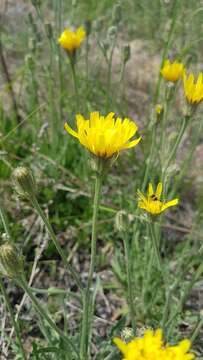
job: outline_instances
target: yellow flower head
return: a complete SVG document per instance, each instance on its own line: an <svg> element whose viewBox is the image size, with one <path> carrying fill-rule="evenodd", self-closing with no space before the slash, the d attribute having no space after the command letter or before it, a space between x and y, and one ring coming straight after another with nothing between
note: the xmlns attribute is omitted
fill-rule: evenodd
<svg viewBox="0 0 203 360"><path fill-rule="evenodd" d="M79 27L76 31L73 31L69 29L65 29L62 33L58 39L59 44L66 50L71 54L78 48L79 48L81 44L85 37L86 33L83 27Z"/></svg>
<svg viewBox="0 0 203 360"><path fill-rule="evenodd" d="M127 343L118 338L114 338L113 340L123 355L123 360L190 360L194 359L194 354L188 352L191 345L190 341L186 339L181 341L176 345L171 346L169 345L164 345L162 331L160 328L155 331L149 330L145 330L143 337L139 338L135 338Z"/></svg>
<svg viewBox="0 0 203 360"><path fill-rule="evenodd" d="M194 74L192 73L191 72L187 78L187 76L184 72L183 78L184 90L185 96L189 104L197 104L201 101L203 100L203 73L199 73L196 83L195 84L194 78Z"/></svg>
<svg viewBox="0 0 203 360"><path fill-rule="evenodd" d="M77 132L75 131L66 123L65 126L66 131L78 139L80 143L90 151L90 152L99 157L109 158L115 154L118 154L120 150L131 148L137 145L141 139L141 137L130 141L130 139L134 136L138 129L138 128L134 121L127 118L122 119L120 118L115 118L115 114L111 112L106 116L101 116L99 112L93 112L89 114L91 119L87 120L80 114L76 115L77 127Z"/></svg>
<svg viewBox="0 0 203 360"><path fill-rule="evenodd" d="M167 81L174 82L178 81L183 75L184 71L184 66L183 64L176 61L172 62L169 61L171 60L165 60L163 67L161 70L161 73L162 75Z"/></svg>
<svg viewBox="0 0 203 360"><path fill-rule="evenodd" d="M160 115L163 111L163 105L159 104L158 103L155 107L155 111L157 115Z"/></svg>
<svg viewBox="0 0 203 360"><path fill-rule="evenodd" d="M167 202L163 201L160 200L161 195L162 191L162 184L160 181L157 186L156 190L154 193L153 187L151 183L149 183L148 191L148 195L146 197L138 190L139 201L138 202L138 207L145 210L153 215L157 215L164 211L169 207L177 205L179 201L177 198Z"/></svg>

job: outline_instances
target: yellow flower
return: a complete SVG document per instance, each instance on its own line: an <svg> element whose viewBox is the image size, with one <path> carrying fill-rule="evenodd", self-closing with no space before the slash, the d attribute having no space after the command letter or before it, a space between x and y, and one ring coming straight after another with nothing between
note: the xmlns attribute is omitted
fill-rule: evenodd
<svg viewBox="0 0 203 360"><path fill-rule="evenodd" d="M90 112L90 119L86 120L81 114L76 114L77 128L77 132L73 130L66 122L65 128L68 133L77 138L82 145L87 148L90 152L99 157L109 158L115 154L118 154L120 150L131 148L137 145L141 139L141 137L130 141L135 134L137 132L138 128L134 121L127 118L122 119L120 118L115 118L115 114L111 112L106 116L101 116L99 112Z"/></svg>
<svg viewBox="0 0 203 360"><path fill-rule="evenodd" d="M190 341L186 339L181 341L176 345L171 346L169 345L164 345L162 331L160 328L155 331L149 330L145 330L143 337L139 338L135 338L127 343L118 338L114 338L113 340L123 355L123 360L190 360L194 359L194 354L188 352L191 345Z"/></svg>
<svg viewBox="0 0 203 360"><path fill-rule="evenodd" d="M167 202L163 201L160 200L161 195L162 191L162 184L160 181L157 186L156 191L154 192L152 184L150 182L149 184L147 197L146 197L138 190L139 201L138 202L138 207L145 210L153 215L157 215L164 211L169 207L177 205L179 201L177 198Z"/></svg>
<svg viewBox="0 0 203 360"><path fill-rule="evenodd" d="M86 33L83 27L79 27L76 31L73 31L69 29L65 29L62 33L58 39L59 44L66 50L71 54L78 48L79 48L81 44L85 37Z"/></svg>
<svg viewBox="0 0 203 360"><path fill-rule="evenodd" d="M163 105L159 104L158 103L155 107L155 112L158 114L156 115L160 115L163 111Z"/></svg>
<svg viewBox="0 0 203 360"><path fill-rule="evenodd" d="M190 104L197 104L201 101L203 100L203 73L199 73L197 80L197 81L195 84L194 78L194 74L192 73L191 72L187 78L187 76L184 72L183 78L184 90L185 96L187 100Z"/></svg>
<svg viewBox="0 0 203 360"><path fill-rule="evenodd" d="M168 61L170 60L165 60L163 67L161 70L161 73L164 78L168 81L172 82L176 82L178 80L183 76L184 70L184 66L183 64L176 61L172 62Z"/></svg>

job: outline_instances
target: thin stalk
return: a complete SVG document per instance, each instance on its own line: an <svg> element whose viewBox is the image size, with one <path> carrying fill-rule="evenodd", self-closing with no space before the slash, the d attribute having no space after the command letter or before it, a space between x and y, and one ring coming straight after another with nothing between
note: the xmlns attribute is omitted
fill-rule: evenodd
<svg viewBox="0 0 203 360"><path fill-rule="evenodd" d="M58 48L58 64L59 78L59 82L60 94L64 93L63 92L63 79L62 64L61 53L59 47ZM58 18L58 31L60 35L62 28L62 16L63 12L62 5L62 0L58 0L56 3L57 5L57 9L56 13ZM60 97L60 110L59 108L60 114L60 124L63 118L63 103L64 105L63 97Z"/></svg>
<svg viewBox="0 0 203 360"><path fill-rule="evenodd" d="M202 134L203 122L203 121L201 121L195 132L193 136L192 142L188 152L187 156L184 160L183 167L182 165L178 176L176 180L176 183L174 187L174 192L176 192L177 188L178 188L180 183L187 171L193 156L194 152Z"/></svg>
<svg viewBox="0 0 203 360"><path fill-rule="evenodd" d="M4 229L5 229L5 232L7 236L8 240L11 240L11 235L9 226L7 216L4 210L4 208L0 199L0 217L2 221Z"/></svg>
<svg viewBox="0 0 203 360"><path fill-rule="evenodd" d="M161 272L162 272L162 268L161 259L159 251L159 247L157 241L154 229L154 223L150 222L149 223L149 229L152 241L152 243L154 250L155 255L157 262L158 267Z"/></svg>
<svg viewBox="0 0 203 360"><path fill-rule="evenodd" d="M94 271L95 267L96 257L97 235L97 224L98 214L100 199L102 180L102 175L101 171L102 165L102 159L97 158L97 169L96 174L95 185L93 205L92 231L91 242L91 256L90 265L87 284L86 290L84 296L84 303L82 323L81 337L80 348L80 355L82 360L87 360L88 356L90 340L89 331L89 325L92 320L91 316L93 312L90 305L92 304L92 284Z"/></svg>
<svg viewBox="0 0 203 360"><path fill-rule="evenodd" d="M108 111L109 105L109 99L112 98L111 91L112 72L112 64L114 51L117 39L117 34L116 32L110 54L108 61L108 66L107 79L107 83L106 100L106 111Z"/></svg>
<svg viewBox="0 0 203 360"><path fill-rule="evenodd" d="M56 332L64 341L69 347L71 347L76 354L79 360L80 358L77 348L75 346L63 333L56 325L50 317L49 317L44 309L40 303L34 295L31 289L24 278L25 277L22 277L17 280L18 285L22 288L27 295L28 295L35 307L35 308L42 318L46 320L47 322Z"/></svg>
<svg viewBox="0 0 203 360"><path fill-rule="evenodd" d="M27 358L22 344L21 337L21 336L18 323L15 319L15 316L12 307L10 303L10 301L3 283L2 279L0 277L0 289L4 298L6 306L10 315L11 320L12 324L13 327L15 332L17 341L19 346L19 350L22 356L23 360L27 360Z"/></svg>
<svg viewBox="0 0 203 360"><path fill-rule="evenodd" d="M30 197L30 200L33 206L43 221L50 236L58 252L59 253L64 264L64 265L71 274L77 285L80 290L83 291L83 288L79 278L75 271L69 263L68 264L67 257L64 252L60 245L60 244L56 236L48 219L45 215L40 206L37 200L37 199L34 195Z"/></svg>
<svg viewBox="0 0 203 360"><path fill-rule="evenodd" d="M18 107L15 95L12 84L12 82L8 68L5 56L4 55L2 43L1 39L1 35L0 38L0 61L5 79L8 85L9 92L15 114L17 122L20 123L21 119L20 115L19 114Z"/></svg>
<svg viewBox="0 0 203 360"><path fill-rule="evenodd" d="M132 327L134 332L135 335L136 333L136 329L135 316L134 305L133 288L132 273L131 258L132 260L131 253L131 252L129 244L128 234L124 233L123 234L123 242L125 254L126 271L127 277L127 283L128 297L128 301L130 313Z"/></svg>
<svg viewBox="0 0 203 360"><path fill-rule="evenodd" d="M144 178L142 184L142 190L144 191L147 184L148 178L149 173L151 164L153 157L154 150L155 146L156 134L156 124L153 124L152 133L152 138L151 142L150 151L147 163L145 167L145 169Z"/></svg>
<svg viewBox="0 0 203 360"><path fill-rule="evenodd" d="M203 325L203 317L201 314L200 317L195 327L195 328L192 333L190 339L192 343L195 341L198 336L201 329Z"/></svg>
<svg viewBox="0 0 203 360"><path fill-rule="evenodd" d="M70 56L70 62L71 68L73 79L74 86L75 92L76 102L77 110L78 112L80 107L79 104L80 104L79 99L79 93L78 88L77 77L75 69L75 56Z"/></svg>
<svg viewBox="0 0 203 360"><path fill-rule="evenodd" d="M164 182L165 177L166 173L167 170L171 162L174 158L175 156L179 145L185 132L186 128L188 124L189 119L185 117L184 117L182 122L181 127L175 142L170 152L170 154L166 162L164 169L163 168L162 181Z"/></svg>
<svg viewBox="0 0 203 360"><path fill-rule="evenodd" d="M175 30L175 27L178 16L178 13L180 0L176 0L174 1L173 10L172 21L169 33L168 35L168 39L167 39L163 50L161 64L161 69L163 66L163 64L168 52L171 42L172 37ZM154 104L156 104L158 100L160 91L162 77L161 73L159 73L159 77L157 83L154 98Z"/></svg>

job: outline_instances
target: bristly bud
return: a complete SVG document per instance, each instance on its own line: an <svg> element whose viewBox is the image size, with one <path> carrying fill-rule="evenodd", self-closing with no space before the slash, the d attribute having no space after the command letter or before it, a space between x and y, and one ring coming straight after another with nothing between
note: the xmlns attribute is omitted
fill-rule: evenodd
<svg viewBox="0 0 203 360"><path fill-rule="evenodd" d="M86 20L84 23L84 26L86 33L87 38L91 33L92 28L92 24L91 20Z"/></svg>
<svg viewBox="0 0 203 360"><path fill-rule="evenodd" d="M115 218L115 226L116 230L118 230L120 232L125 232L127 229L129 225L129 221L127 213L123 210L121 210L117 212Z"/></svg>
<svg viewBox="0 0 203 360"><path fill-rule="evenodd" d="M25 167L17 167L14 171L13 173L14 181L15 188L18 194L21 196L28 198L31 196L36 194L36 184L33 175L29 169Z"/></svg>
<svg viewBox="0 0 203 360"><path fill-rule="evenodd" d="M123 47L123 60L124 64L128 62L131 56L131 49L129 44L125 45Z"/></svg>
<svg viewBox="0 0 203 360"><path fill-rule="evenodd" d="M113 24L119 24L122 19L122 8L120 4L119 3L115 5L113 9L112 16L112 18Z"/></svg>
<svg viewBox="0 0 203 360"><path fill-rule="evenodd" d="M33 57L29 54L27 54L25 58L25 62L28 67L30 71L33 71L34 67L34 62Z"/></svg>
<svg viewBox="0 0 203 360"><path fill-rule="evenodd" d="M113 39L116 35L117 31L117 27L115 26L111 26L108 30L107 36L111 39Z"/></svg>
<svg viewBox="0 0 203 360"><path fill-rule="evenodd" d="M11 278L17 278L23 274L24 268L23 256L18 254L15 247L9 243L6 243L0 246L0 270L2 274Z"/></svg>

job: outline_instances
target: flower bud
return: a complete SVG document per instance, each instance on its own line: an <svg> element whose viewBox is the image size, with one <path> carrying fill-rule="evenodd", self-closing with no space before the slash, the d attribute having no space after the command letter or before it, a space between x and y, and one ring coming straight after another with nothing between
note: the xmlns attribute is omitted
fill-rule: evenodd
<svg viewBox="0 0 203 360"><path fill-rule="evenodd" d="M112 19L114 24L119 24L122 18L122 8L120 4L119 3L115 5L113 9L112 15Z"/></svg>
<svg viewBox="0 0 203 360"><path fill-rule="evenodd" d="M33 57L29 54L27 54L25 58L25 62L31 72L32 71L34 70L34 62Z"/></svg>
<svg viewBox="0 0 203 360"><path fill-rule="evenodd" d="M127 230L129 222L128 216L126 212L122 210L121 210L117 212L115 218L115 227L119 232L123 232Z"/></svg>
<svg viewBox="0 0 203 360"><path fill-rule="evenodd" d="M9 243L6 243L0 246L0 269L3 274L7 276L12 278L16 278L22 275L23 271L23 257L20 255L18 255L14 246Z"/></svg>
<svg viewBox="0 0 203 360"><path fill-rule="evenodd" d="M124 46L123 49L123 62L126 63L128 62L131 56L131 49L129 44L128 44Z"/></svg>
<svg viewBox="0 0 203 360"><path fill-rule="evenodd" d="M157 115L157 116L161 115L162 111L163 113L163 109L164 109L162 104L157 104L155 107L155 111Z"/></svg>
<svg viewBox="0 0 203 360"><path fill-rule="evenodd" d="M21 196L28 198L31 196L36 194L36 184L33 175L29 169L25 167L17 167L14 171L13 173L14 181L15 188L18 194Z"/></svg>
<svg viewBox="0 0 203 360"><path fill-rule="evenodd" d="M110 39L114 38L117 32L117 27L115 26L111 26L108 30L108 34L107 34Z"/></svg>

